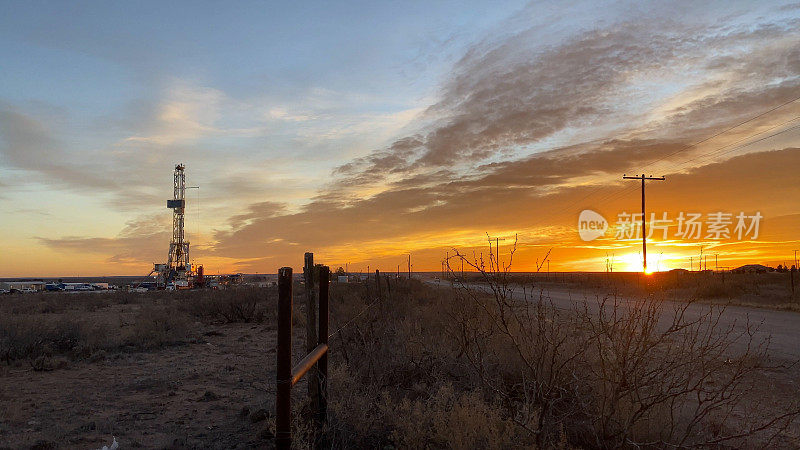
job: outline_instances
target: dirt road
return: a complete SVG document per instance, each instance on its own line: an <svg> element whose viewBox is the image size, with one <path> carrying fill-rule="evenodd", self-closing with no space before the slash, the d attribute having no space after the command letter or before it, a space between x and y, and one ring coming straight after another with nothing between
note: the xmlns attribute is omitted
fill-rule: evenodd
<svg viewBox="0 0 800 450"><path fill-rule="evenodd" d="M761 342L769 338L768 354L770 358L782 363L789 363L800 360L800 313L739 306L725 306L719 324L721 329L732 327L734 333L744 333L749 325L754 332L755 342ZM513 286L512 295L515 299L530 298L539 298L540 295L552 302L557 308L572 309L585 303L595 312L599 311L599 300L606 296L606 292L566 287L537 288L525 291L522 286ZM686 319L694 319L707 312L712 306L705 303L692 303L686 311ZM665 313L661 318L660 324L665 328L670 321L669 312L685 304L679 302L665 301ZM470 283L466 287L488 291L486 284ZM618 298L619 303L624 306L637 301L632 298ZM441 286L450 285L443 281L439 282L433 279L427 279L428 283ZM740 350L746 343L740 342L732 347L733 351Z"/></svg>

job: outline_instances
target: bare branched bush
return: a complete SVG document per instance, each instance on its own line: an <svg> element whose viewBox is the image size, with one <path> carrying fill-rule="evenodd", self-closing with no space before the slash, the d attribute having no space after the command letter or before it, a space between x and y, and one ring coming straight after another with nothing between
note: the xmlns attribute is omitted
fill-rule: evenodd
<svg viewBox="0 0 800 450"><path fill-rule="evenodd" d="M505 412L494 396L475 389L481 382L467 369L466 362L446 332L446 322L450 319L443 313L455 299L450 293L430 287L416 280L390 278L382 280L379 294L373 280L359 284L333 285L331 295L333 327L329 400L330 412L325 432L326 440L333 448L371 448L391 446L405 448L507 448L511 446L529 446L534 443Z"/></svg>
<svg viewBox="0 0 800 450"><path fill-rule="evenodd" d="M768 344L755 338L756 327L748 323L722 326L723 308L687 302L668 304L649 298L635 301L607 298L556 303L544 293L509 281L509 271L515 247L504 265L491 249L487 262L481 257L469 258L455 250L453 257L478 274L479 284L454 283L457 307L449 311L448 331L487 392L495 393L517 425L529 432L541 447L554 445L564 432L572 444L597 448L709 446L726 442L740 445L755 437L767 442L799 416L797 407L777 413L747 400L748 384L756 381L760 365L764 363ZM736 414L743 427L727 429L719 424Z"/></svg>

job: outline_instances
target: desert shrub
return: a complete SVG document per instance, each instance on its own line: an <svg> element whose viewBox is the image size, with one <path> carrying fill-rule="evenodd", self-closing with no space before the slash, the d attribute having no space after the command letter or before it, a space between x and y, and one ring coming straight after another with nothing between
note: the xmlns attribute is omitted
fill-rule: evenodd
<svg viewBox="0 0 800 450"><path fill-rule="evenodd" d="M182 299L177 303L180 310L191 315L213 322L222 323L239 323L262 322L268 317L274 317L276 294L273 290L254 288L238 288L232 289L207 291Z"/></svg>
<svg viewBox="0 0 800 450"><path fill-rule="evenodd" d="M482 275L486 288L482 293L463 285L453 290L461 304L451 312L453 320L445 324L485 387L507 401L519 424L536 436L539 446L553 445L562 429L572 444L594 448L696 446L717 445L724 442L744 445L758 435L768 441L798 416L797 405L778 413L744 395L758 378L760 365L765 359L767 342L754 339L756 328L748 323L738 327L721 325L724 309L687 302L666 305L650 296L627 302L610 296L576 302L572 308L556 307L543 294L533 295L508 282L506 274L510 266L500 266L492 253L486 266L482 260L469 260L456 251L456 257ZM745 425L742 429L709 431L714 421L737 414Z"/></svg>
<svg viewBox="0 0 800 450"><path fill-rule="evenodd" d="M138 303L161 293L153 293L139 294L122 291L107 291L103 292L93 292L59 293L43 292L15 295L4 297L0 303L0 313L5 314L64 314L72 311L83 312L94 312L115 304L121 304Z"/></svg>
<svg viewBox="0 0 800 450"><path fill-rule="evenodd" d="M27 315L21 316L4 316L0 323L0 360L7 362L22 359L35 359L41 357L49 357L59 354L75 357L85 357L103 345L103 337L101 331L80 321L77 317L69 316L55 318Z"/></svg>
<svg viewBox="0 0 800 450"><path fill-rule="evenodd" d="M42 355L30 361L31 367L34 371L48 371L65 368L70 364L66 359L59 357L54 357L46 356Z"/></svg>
<svg viewBox="0 0 800 450"><path fill-rule="evenodd" d="M84 310L79 312L19 314L0 315L0 360L9 363L21 360L30 360L32 368L36 370L47 370L60 367L64 357L74 359L92 359L108 352L152 349L184 342L192 337L189 317L170 304L155 304L155 297L136 312L129 327L118 316L111 320L112 316L90 315ZM69 300L73 295L56 295L52 298Z"/></svg>
<svg viewBox="0 0 800 450"><path fill-rule="evenodd" d="M666 304L650 296L626 301L610 296L574 302L573 307L556 306L544 293L509 282L508 266L498 265L495 254L487 262L468 260L481 278L481 287L456 283L452 289L437 289L415 280L388 280L379 294L373 279L367 283L332 285L331 381L329 385L329 420L322 437L334 447L482 448L490 446L622 448L647 447L746 446L764 445L794 421L800 411L796 405L782 411L745 395L759 381L768 343L755 340L756 329L753 325L721 326L724 309L690 302ZM309 430L308 424L295 417L297 430ZM736 427L725 424L729 417L737 417Z"/></svg>
<svg viewBox="0 0 800 450"><path fill-rule="evenodd" d="M376 448L385 447L416 448L501 448L530 445L535 441L525 431L516 425L504 406L492 395L482 390L478 379L465 369L465 361L459 358L457 347L448 336L444 325L449 319L444 312L443 302L451 301L452 297L416 281L391 279L382 283L381 301L376 301L378 294L374 283L332 285L331 299L332 315L336 332L331 339L332 361L340 361L331 368L329 391L329 422L324 432L325 438L333 448Z"/></svg>
<svg viewBox="0 0 800 450"><path fill-rule="evenodd" d="M326 439L332 448L378 448L382 447L409 448L504 448L525 446L526 441L521 438L514 423L502 414L502 406L489 403L476 391L465 392L444 381L431 387L430 391L418 384L411 390L417 394L396 397L389 388L376 392L372 383L365 384L354 379L350 368L345 364L338 364L331 369L330 377L329 408L331 417L325 431ZM305 435L306 442L311 439Z"/></svg>
<svg viewBox="0 0 800 450"><path fill-rule="evenodd" d="M190 322L184 314L180 314L175 307L151 306L144 306L138 313L129 333L125 338L124 343L141 349L151 349L173 344L181 343L187 340L190 334Z"/></svg>

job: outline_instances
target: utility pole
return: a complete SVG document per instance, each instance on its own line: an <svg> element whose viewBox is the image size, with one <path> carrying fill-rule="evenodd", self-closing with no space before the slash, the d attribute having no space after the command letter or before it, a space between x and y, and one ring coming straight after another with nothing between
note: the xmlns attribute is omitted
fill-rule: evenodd
<svg viewBox="0 0 800 450"><path fill-rule="evenodd" d="M412 268L411 261L411 255L409 252L408 257L408 278L410 281L411 277L411 266Z"/></svg>
<svg viewBox="0 0 800 450"><path fill-rule="evenodd" d="M648 177L644 174L640 176L627 176L624 174L622 179L637 179L641 180L641 195L642 217L642 225L643 257L643 272L647 274L647 264L646 241L647 232L646 228L645 207L645 180L656 180L661 181L665 180L665 176L657 177L652 176Z"/></svg>
<svg viewBox="0 0 800 450"><path fill-rule="evenodd" d="M702 272L703 268L703 246L700 246L699 265L699 271Z"/></svg>

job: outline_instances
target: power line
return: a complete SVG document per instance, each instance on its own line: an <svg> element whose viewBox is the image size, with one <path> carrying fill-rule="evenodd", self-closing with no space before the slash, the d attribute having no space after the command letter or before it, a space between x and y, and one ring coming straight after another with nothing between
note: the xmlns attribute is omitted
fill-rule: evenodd
<svg viewBox="0 0 800 450"><path fill-rule="evenodd" d="M748 140L754 137L768 132L774 129L796 120L800 119L800 115L790 120L781 124L772 127L768 129L742 139L731 144L726 145L706 154L702 154L681 163L683 165L702 159L701 163L705 163L717 157L728 154L756 143L779 135L800 128L800 125L794 126L769 135L733 148L726 151L721 151L728 147ZM684 169L686 167L680 167L680 169Z"/></svg>
<svg viewBox="0 0 800 450"><path fill-rule="evenodd" d="M648 163L643 166L643 168L647 168L658 162L662 161L684 151L722 135L741 126L751 122L796 101L800 100L800 96L798 96L759 114L716 133L701 140L686 146L676 151ZM582 201L589 197L600 188L595 188L595 190L591 192L578 201ZM796 117L778 126L785 124L798 119L800 116L796 116ZM755 135L752 135L744 139L747 140ZM771 127L768 131L776 127Z"/></svg>
<svg viewBox="0 0 800 450"><path fill-rule="evenodd" d="M796 101L800 99L800 97L796 97L771 109L761 113L755 116L717 133L692 144L690 144L685 147L651 162L643 167L649 167L658 162L662 161L688 149L708 141L725 133L755 120L761 117Z"/></svg>
<svg viewBox="0 0 800 450"><path fill-rule="evenodd" d="M764 137L733 148L723 152L718 151L747 140L790 122L795 120L800 119L800 115L791 120L770 128L770 129L751 135L736 142L716 149L704 155L700 155L680 163L681 166L685 164L699 159L704 156L713 155L712 158L731 153L756 143L799 128L800 128L800 125L783 130ZM608 194L600 199L601 200L606 201L618 198L619 196L635 189L635 186L628 189L621 191ZM674 167L669 169L664 173L674 173L676 167L679 171L686 167L672 166ZM709 161L711 158L703 159L703 163Z"/></svg>

